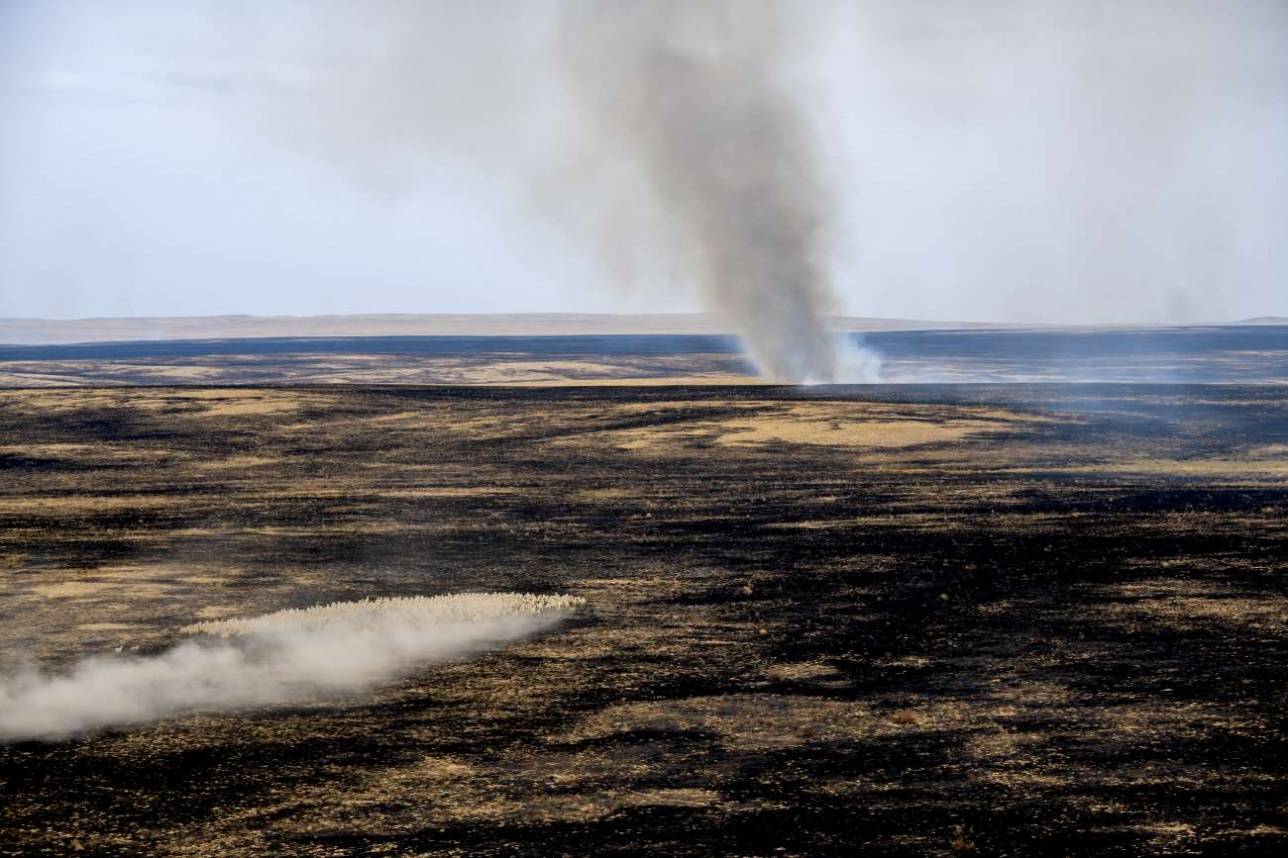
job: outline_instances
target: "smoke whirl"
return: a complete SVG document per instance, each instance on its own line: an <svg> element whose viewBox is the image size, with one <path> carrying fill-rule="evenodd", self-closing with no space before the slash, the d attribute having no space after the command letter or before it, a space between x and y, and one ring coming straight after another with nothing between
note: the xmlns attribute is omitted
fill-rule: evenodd
<svg viewBox="0 0 1288 858"><path fill-rule="evenodd" d="M0 679L0 742L63 738L100 729L136 725L188 713L230 711L332 698L370 689L428 663L464 656L511 643L549 629L585 603L580 597L498 593L366 600L195 625L183 630L197 636L155 656L86 658L65 675L30 673Z"/></svg>
<svg viewBox="0 0 1288 858"><path fill-rule="evenodd" d="M571 4L565 24L569 85L587 116L598 147L638 172L668 234L662 248L679 256L688 278L699 284L710 308L727 316L763 374L783 381L832 382L842 376L843 362L827 319L836 304L821 265L821 237L828 214L805 121L782 79L785 54L780 6L757 2L663 2Z"/></svg>
<svg viewBox="0 0 1288 858"><path fill-rule="evenodd" d="M724 317L764 376L790 382L876 381L876 357L834 334L828 319L839 307L829 282L827 252L837 214L806 110L812 102L794 75L810 65L803 56L833 19L830 3L744 0L475 0L470 3L404 3L385 0L355 13L348 4L325 5L319 30L379 34L373 45L359 39L363 61L319 70L308 101L274 112L273 122L301 145L325 152L367 178L428 158L439 170L477 172L483 189L514 197L544 241L564 230L579 254L602 263L601 288L680 286L698 291L706 308Z"/></svg>

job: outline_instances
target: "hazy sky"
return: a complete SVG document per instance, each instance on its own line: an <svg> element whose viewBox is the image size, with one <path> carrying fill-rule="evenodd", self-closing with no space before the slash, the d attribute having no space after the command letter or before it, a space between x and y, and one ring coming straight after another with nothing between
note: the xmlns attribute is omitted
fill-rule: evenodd
<svg viewBox="0 0 1288 858"><path fill-rule="evenodd" d="M696 293L655 244L642 240L631 263L607 265L593 226L612 202L575 171L587 141L573 127L557 52L566 39L558 0L452 2L0 0L0 316L41 317L247 313L658 311L698 309ZM793 4L783 40L794 45L792 88L810 120L831 211L829 272L843 311L861 315L1030 321L1176 321L1288 313L1288 5L1283 0L821 0Z"/></svg>

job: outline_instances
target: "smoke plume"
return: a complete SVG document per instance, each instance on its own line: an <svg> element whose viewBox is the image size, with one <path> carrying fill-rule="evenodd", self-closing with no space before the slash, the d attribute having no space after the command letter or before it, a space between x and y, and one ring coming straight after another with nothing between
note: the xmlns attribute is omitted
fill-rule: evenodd
<svg viewBox="0 0 1288 858"><path fill-rule="evenodd" d="M828 275L827 244L834 206L820 172L814 130L804 111L796 57L808 47L821 20L817 3L799 7L756 0L652 0L641 2L570 0L524 4L481 0L473 4L381 4L379 48L366 61L317 87L323 98L304 107L307 143L349 162L358 174L385 185L378 173L418 154L476 172L480 189L509 186L532 221L568 240L571 254L597 260L602 289L691 290L737 334L761 373L778 380L827 382L856 374L869 381L876 364L860 352L843 353L827 318L839 309Z"/></svg>
<svg viewBox="0 0 1288 858"><path fill-rule="evenodd" d="M187 713L229 711L316 700L365 691L427 663L460 657L515 641L549 629L584 602L578 597L502 593L370 600L279 612L255 618L199 624L183 630L198 636L160 654L146 657L100 657L83 660L65 675L24 674L0 680L0 742L62 738L106 728L136 725Z"/></svg>
<svg viewBox="0 0 1288 858"><path fill-rule="evenodd" d="M1067 324L1201 322L1288 313L1288 158L1288 4L1281 0L594 0L289 0L283 3L0 3L0 128L10 131L0 149L0 313L16 316L284 313L693 310L698 296L729 314L769 373L825 376L830 357L820 318L841 295L846 313L900 318Z"/></svg>
<svg viewBox="0 0 1288 858"><path fill-rule="evenodd" d="M668 239L666 246L711 307L727 316L762 373L781 380L833 382L842 365L827 318L837 307L824 267L822 243L831 208L816 166L810 131L789 86L786 61L791 52L783 4L663 0L646 3L573 4L563 24L563 42L569 86L585 115L596 147L639 173L639 186L651 195Z"/></svg>
<svg viewBox="0 0 1288 858"><path fill-rule="evenodd" d="M383 2L354 22L344 12L322 30L387 35L308 102L310 111L333 111L327 143L350 137L348 152L367 168L417 151L485 177L480 188L514 183L529 200L527 224L571 226L568 256L596 256L609 263L598 279L606 288L656 291L673 283L699 291L709 308L726 315L765 374L795 380L847 377L823 317L838 308L832 282L843 284L850 309L873 315L1056 323L1197 321L1281 312L1288 172L1280 153L1288 136L1283 38L1288 17L1283 0L1126 0L1110 3L1075 0L794 0L527 0L477 0L469 4ZM874 374L859 355L859 378Z"/></svg>

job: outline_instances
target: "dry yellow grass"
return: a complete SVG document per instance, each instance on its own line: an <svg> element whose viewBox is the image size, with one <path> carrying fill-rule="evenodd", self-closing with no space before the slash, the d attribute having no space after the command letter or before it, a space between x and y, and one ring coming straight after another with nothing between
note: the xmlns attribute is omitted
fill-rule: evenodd
<svg viewBox="0 0 1288 858"><path fill-rule="evenodd" d="M1208 628L1213 623L1230 627L1234 633L1262 632L1280 634L1288 630L1288 597L1264 593L1241 594L1202 582L1183 582L1169 581L1166 587L1151 582L1119 584L1103 588L1103 593L1113 600L1098 608L1100 615L1119 623L1180 631Z"/></svg>
<svg viewBox="0 0 1288 858"><path fill-rule="evenodd" d="M689 419L671 420L650 426L603 430L595 434L598 439L624 450L650 452L703 441L737 449L776 444L880 450L953 443L994 434L1014 433L1043 420L1037 416L996 410L956 409L948 413L932 407L902 406L896 411L888 406L868 403L806 403L787 406L753 401L727 402L714 401L660 402L634 407L637 412L663 415L683 408L693 414Z"/></svg>
<svg viewBox="0 0 1288 858"><path fill-rule="evenodd" d="M60 599L79 598L98 595L105 591L112 589L114 585L109 582L87 581L69 581L56 584L31 586L30 591L37 596L50 599Z"/></svg>
<svg viewBox="0 0 1288 858"><path fill-rule="evenodd" d="M845 447L903 447L955 441L990 430L998 431L998 424L980 421L962 420L946 424L909 420L887 421L874 420L849 422L825 418L800 419L797 415L787 415L782 418L727 422L722 427L723 431L716 443L732 446L772 443L804 444Z"/></svg>

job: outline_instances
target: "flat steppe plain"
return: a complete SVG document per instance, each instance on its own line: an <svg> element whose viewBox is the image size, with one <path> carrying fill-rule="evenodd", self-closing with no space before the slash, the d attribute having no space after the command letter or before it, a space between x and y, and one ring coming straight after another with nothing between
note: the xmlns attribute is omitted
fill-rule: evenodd
<svg viewBox="0 0 1288 858"><path fill-rule="evenodd" d="M1288 849L1288 680L1288 400L1276 386L966 385L953 387L92 388L0 390L0 672L32 662L57 673L89 654L155 652L175 642L186 623L343 599L480 590L560 591L586 597L587 609L552 634L468 660L431 666L368 697L234 715L200 715L63 742L0 745L0 854L342 855L867 854L1284 854Z"/></svg>
<svg viewBox="0 0 1288 858"><path fill-rule="evenodd" d="M501 386L753 384L759 380L735 338L717 333L583 333L563 335L492 334L273 336L40 344L4 344L5 328L0 323L0 388L138 385L270 386L349 385L497 385ZM885 329L847 336L852 345L839 368L838 380L916 384L1011 383L1197 383L1288 384L1288 325L1249 324L1158 328L1019 329Z"/></svg>

